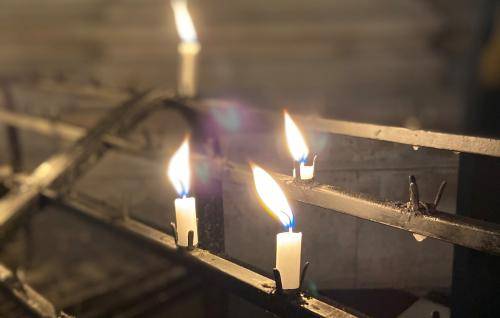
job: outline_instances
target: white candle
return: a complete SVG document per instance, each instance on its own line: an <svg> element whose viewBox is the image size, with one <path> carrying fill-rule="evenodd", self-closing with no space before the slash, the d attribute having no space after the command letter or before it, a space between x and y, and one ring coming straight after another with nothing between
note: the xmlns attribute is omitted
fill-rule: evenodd
<svg viewBox="0 0 500 318"><path fill-rule="evenodd" d="M257 193L272 215L276 216L289 231L277 234L276 241L276 267L280 273L283 289L298 289L300 284L301 250L302 233L294 233L292 229L294 225L294 217L284 193L274 179L264 170L258 166L252 165L253 176Z"/></svg>
<svg viewBox="0 0 500 318"><path fill-rule="evenodd" d="M288 232L284 232L277 234L276 247L276 267L279 271L281 276L282 284L283 289L295 289L299 288L300 282L301 252L302 233L295 233L290 231Z"/></svg>
<svg viewBox="0 0 500 318"><path fill-rule="evenodd" d="M315 164L313 160L313 164L309 166L307 166L303 163L300 163L300 176L301 180L310 180L314 178ZM296 178L296 171L294 167L293 172L293 177Z"/></svg>
<svg viewBox="0 0 500 318"><path fill-rule="evenodd" d="M314 178L315 157L312 165L308 166L304 164L309 154L309 149L299 129L289 114L284 110L285 128L286 138L290 152L294 161L301 164L299 166L300 172L300 176L301 180L310 180ZM296 172L294 167L293 172L293 177L296 178Z"/></svg>
<svg viewBox="0 0 500 318"><path fill-rule="evenodd" d="M178 32L182 42L178 46L178 51L180 57L178 75L178 92L180 96L187 97L194 97L197 93L197 75L198 55L201 49L201 45L198 43L196 30L188 10L186 0L172 0L171 2L174 13L175 20Z"/></svg>
<svg viewBox="0 0 500 318"><path fill-rule="evenodd" d="M183 42L178 45L178 50L180 57L180 61L178 75L178 92L180 96L185 97L193 97L197 95L197 76L198 54L201 49L201 45L197 42Z"/></svg>
<svg viewBox="0 0 500 318"><path fill-rule="evenodd" d="M188 246L188 237L189 231L194 231L193 242L193 246L197 245L198 241L196 209L195 197L187 197L189 191L190 181L189 152L189 140L186 138L182 144L172 157L168 167L168 175L174 187L180 196L181 198L176 199L174 203L175 207L176 227L178 240L177 244L180 246Z"/></svg>
<svg viewBox="0 0 500 318"><path fill-rule="evenodd" d="M177 198L175 201L176 226L178 234L178 245L184 247L188 246L188 235L189 231L194 231L193 242L193 246L197 245L198 241L198 236L197 229L195 199L194 197L187 197L185 198Z"/></svg>

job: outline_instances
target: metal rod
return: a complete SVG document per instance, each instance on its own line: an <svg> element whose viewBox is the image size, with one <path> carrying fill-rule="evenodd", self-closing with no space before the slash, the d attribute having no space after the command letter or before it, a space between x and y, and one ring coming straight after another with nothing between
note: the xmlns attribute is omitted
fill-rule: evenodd
<svg viewBox="0 0 500 318"><path fill-rule="evenodd" d="M54 318L59 317L53 305L41 295L23 281L14 273L2 264L0 262L0 285L7 289L10 293L17 301L19 303L30 312L39 317L48 318Z"/></svg>
<svg viewBox="0 0 500 318"><path fill-rule="evenodd" d="M31 204L35 202L42 190L50 186L56 186L57 183L63 183L68 189L74 179L83 169L83 165L87 163L90 157L102 154L104 150L102 146L101 139L104 134L112 132L118 132L127 123L127 119L135 116L146 108L144 104L137 104L138 101L143 100L146 94L142 93L135 96L125 102L119 107L114 109L97 124L93 129L89 130L88 134L66 150L51 157L40 165L29 175L24 183L17 189L12 190L6 195L0 199L0 227L3 232L7 231L10 224L14 222ZM148 105L151 104L151 100L146 100ZM65 183L60 181L66 177Z"/></svg>
<svg viewBox="0 0 500 318"><path fill-rule="evenodd" d="M313 130L330 133L370 139L410 145L414 146L434 148L458 152L463 152L479 154L496 157L500 157L500 140L496 139L445 133L423 130L414 130L406 128L380 125L339 120L299 116L295 115L294 118L306 128Z"/></svg>
<svg viewBox="0 0 500 318"><path fill-rule="evenodd" d="M305 316L318 317L334 317L343 318L366 317L359 313L331 305L323 301L301 294L298 301L289 301L281 297L274 296L275 285L273 280L202 249L197 248L184 253L179 253L174 238L158 230L131 219L118 219L111 217L117 212L109 211L110 207L74 194L58 198L55 192L45 190L44 195L50 200L64 206L77 213L111 228L116 229L146 242L159 249L175 260L210 276L232 291L268 310L287 317L301 317Z"/></svg>
<svg viewBox="0 0 500 318"><path fill-rule="evenodd" d="M32 131L51 137L55 137L64 139L68 141L76 141L84 136L89 132L86 128L62 122L63 121L54 121L36 116L0 110L0 123L15 127ZM148 145L139 141L132 142L116 135L104 134L104 135L101 141L110 146L118 148L123 151L128 151L138 153L144 150Z"/></svg>
<svg viewBox="0 0 500 318"><path fill-rule="evenodd" d="M453 134L423 130L413 130L407 128L356 122L332 119L303 116L295 114L294 119L305 128L316 131L362 138L405 144L413 146L425 147L460 152L472 153L496 157L500 157L500 139ZM194 109L199 112L203 112L224 114L230 107L232 111L231 114L238 116L240 112L244 114L245 118L251 116L252 120L239 119L245 126L245 121L265 123L272 121L276 122L281 121L281 113L256 108L252 109L236 109L234 103L228 103L223 100L212 99L198 101L191 100L183 102L185 106ZM261 124L257 123L257 128L260 128ZM247 127L249 130L253 127Z"/></svg>
<svg viewBox="0 0 500 318"><path fill-rule="evenodd" d="M59 121L53 121L39 117L10 111L0 110L0 122L8 126L12 126L18 128L33 131L47 136L56 137L71 141L75 141L82 137L86 134L86 128L64 123Z"/></svg>

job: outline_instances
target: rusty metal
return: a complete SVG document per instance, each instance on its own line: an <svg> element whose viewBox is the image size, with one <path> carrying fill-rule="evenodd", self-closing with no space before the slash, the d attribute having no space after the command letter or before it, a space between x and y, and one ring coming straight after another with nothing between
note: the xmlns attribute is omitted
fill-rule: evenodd
<svg viewBox="0 0 500 318"><path fill-rule="evenodd" d="M75 193L60 198L55 191L44 191L45 196L51 201L64 206L74 212L87 218L141 240L157 248L175 261L201 273L207 274L219 284L235 293L268 310L287 317L334 317L343 318L366 317L365 315L337 306L331 305L323 301L301 293L294 301L274 295L275 285L273 280L207 251L199 248L183 253L179 253L177 246L173 237L149 226L131 219L118 219L111 217L117 213L110 206L79 196Z"/></svg>
<svg viewBox="0 0 500 318"><path fill-rule="evenodd" d="M7 267L0 263L0 285L9 291L9 292L17 301L20 304L30 312L38 317L48 318L67 317L64 313L58 313L52 304L30 286L25 282L22 276L8 269Z"/></svg>

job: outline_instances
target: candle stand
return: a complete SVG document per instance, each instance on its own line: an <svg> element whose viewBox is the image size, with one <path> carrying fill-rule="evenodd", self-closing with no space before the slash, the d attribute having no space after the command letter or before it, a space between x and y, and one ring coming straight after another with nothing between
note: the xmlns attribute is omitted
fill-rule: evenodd
<svg viewBox="0 0 500 318"><path fill-rule="evenodd" d="M293 162L294 176L294 181L298 183L307 184L313 184L315 179L314 172L313 170L313 177L309 179L302 179L300 166L302 166L300 162L294 160ZM316 155L313 155L312 164L313 168L315 165L317 157ZM310 159L311 155L309 155L306 161L310 161Z"/></svg>
<svg viewBox="0 0 500 318"><path fill-rule="evenodd" d="M173 235L175 243L177 246L179 250L185 250L190 251L195 249L195 247L193 243L194 239L194 231L190 230L189 232L188 230L188 245L186 246L182 246L178 245L178 235L176 225L174 222L171 222L170 225Z"/></svg>
<svg viewBox="0 0 500 318"><path fill-rule="evenodd" d="M0 223L0 231L5 232L20 223L28 211L33 210L39 199L46 199L48 205L54 204L64 206L69 213L75 213L125 235L124 239L138 240L198 273L208 276L222 286L261 307L287 317L364 317L364 315L316 298L302 295L303 283L309 264L304 264L300 277L300 287L294 291L283 290L279 271L275 270L273 280L224 257L222 192L218 187L215 194L198 188L195 198L211 209L200 209L199 222L201 247L193 247L193 233L188 246L189 253L179 253L175 224L171 227L174 237L131 218L116 218L118 208L78 195L76 191L69 191L79 176L90 169L111 148L149 159L165 159L144 143L125 139L127 133L153 110L162 107L172 107L181 111L196 128L194 139L198 136L198 150L207 144L206 131L219 132L220 128L213 119L208 126L204 118L210 118L217 106L218 102L182 101L164 90L135 93L102 87L77 86L60 82L38 80L28 88L80 96L91 96L111 100L120 98L122 105L115 108L92 128L87 129L66 124L56 126L55 122L33 116L5 111L0 112L0 122L51 136L56 135L75 144L45 161L26 178L11 184L11 192L0 199L3 208ZM460 215L452 214L436 210L446 185L442 182L433 203L421 202L415 176L410 177L410 202L396 202L373 199L359 193L324 184L313 183L305 188L299 175L293 178L288 175L270 172L290 199L329 210L332 217L339 212L402 230L423 235L493 255L500 255L500 225ZM500 140L488 138L450 134L328 119L295 116L304 127L329 133L477 154L500 158ZM210 164L215 179L221 184L222 176L231 182L253 183L248 166L227 161L218 151L213 155L206 151L201 154L193 154L194 160ZM261 110L252 110L252 114L257 114L269 122L281 120L281 115ZM218 241L219 254L202 245ZM281 297L290 294L294 296Z"/></svg>
<svg viewBox="0 0 500 318"><path fill-rule="evenodd" d="M282 288L282 284L280 271L276 268L273 269L273 272L275 284L275 294L279 295L283 295L287 296L296 297L303 291L303 285L305 277L306 273L307 275L307 270L310 264L308 261L306 261L301 272L299 288L296 289L286 290Z"/></svg>

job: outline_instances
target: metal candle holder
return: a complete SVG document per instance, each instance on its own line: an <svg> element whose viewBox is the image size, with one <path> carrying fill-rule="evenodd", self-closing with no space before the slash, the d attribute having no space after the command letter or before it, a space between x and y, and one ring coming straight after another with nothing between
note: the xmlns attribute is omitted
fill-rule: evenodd
<svg viewBox="0 0 500 318"><path fill-rule="evenodd" d="M194 231L190 230L189 232L188 230L188 246L182 246L178 245L178 234L176 226L177 225L173 222L171 222L170 225L172 229L174 237L175 243L179 249L191 251L192 249L193 251L195 247L193 243L194 239Z"/></svg>
<svg viewBox="0 0 500 318"><path fill-rule="evenodd" d="M415 213L431 214L436 211L438 205L442 197L445 187L447 183L446 181L442 181L439 187L433 202L424 202L420 201L419 194L418 186L416 181L416 177L413 175L409 175L409 190L410 196L409 201L407 205L410 210Z"/></svg>
<svg viewBox="0 0 500 318"><path fill-rule="evenodd" d="M307 272L307 270L310 264L310 262L306 261L301 272L300 279L299 287L296 289L285 290L283 288L280 271L276 268L273 269L274 278L276 287L275 294L280 295L285 295L294 296L299 294L302 290L304 279Z"/></svg>
<svg viewBox="0 0 500 318"><path fill-rule="evenodd" d="M300 163L301 162L293 160L293 168L295 172L294 181L300 183L306 183L306 184L310 183L314 183L315 177L314 173L312 179L308 179L304 180L301 178ZM313 155L315 156L312 156L312 164L314 167L317 157L317 155ZM309 155L306 161L311 161L309 160L311 156L312 155Z"/></svg>

